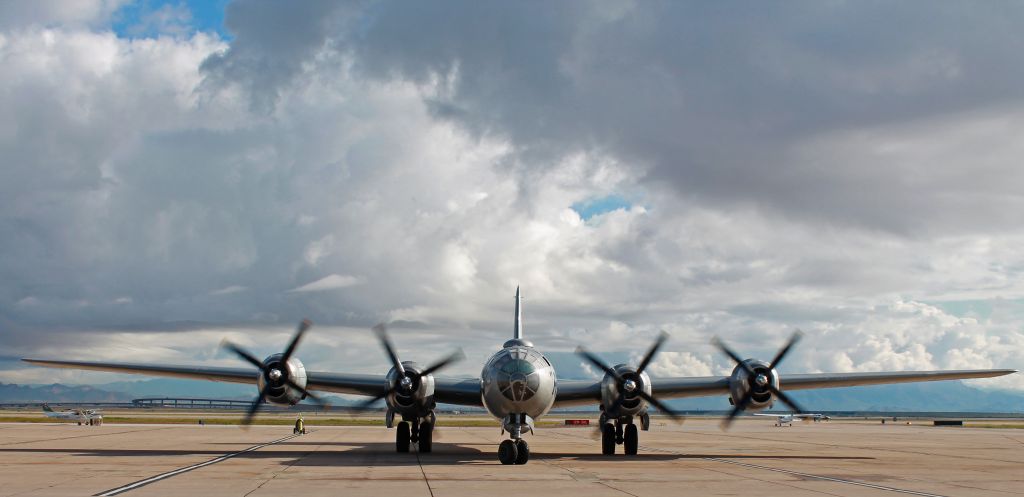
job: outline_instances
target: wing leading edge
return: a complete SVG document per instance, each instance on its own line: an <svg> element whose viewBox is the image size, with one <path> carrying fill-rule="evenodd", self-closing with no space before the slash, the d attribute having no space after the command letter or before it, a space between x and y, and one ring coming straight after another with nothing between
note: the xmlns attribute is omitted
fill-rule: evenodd
<svg viewBox="0 0 1024 497"><path fill-rule="evenodd" d="M1016 373L1015 369L988 369L984 370L914 371L896 372L836 373L821 373L781 375L780 383L783 391L874 385L964 379L990 378ZM729 376L720 377L694 377L654 378L652 388L654 394L661 398L675 398L694 397L729 394ZM559 381L555 407L561 407L589 404L600 400L600 382L592 381Z"/></svg>
<svg viewBox="0 0 1024 497"><path fill-rule="evenodd" d="M80 361L64 361L37 359L21 359L31 364L55 368L75 369L169 377L249 384L255 384L258 373L252 368L238 368L195 366L160 365L133 363L115 363ZM307 389L370 397L382 394L386 388L385 375L352 374L321 372L307 372ZM463 379L435 378L435 398L437 402L452 404L474 406L482 406L479 379Z"/></svg>

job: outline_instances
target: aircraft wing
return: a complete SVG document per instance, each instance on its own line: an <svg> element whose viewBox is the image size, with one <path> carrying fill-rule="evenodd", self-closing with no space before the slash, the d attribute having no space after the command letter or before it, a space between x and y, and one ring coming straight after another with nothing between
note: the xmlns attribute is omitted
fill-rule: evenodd
<svg viewBox="0 0 1024 497"><path fill-rule="evenodd" d="M900 383L996 377L1018 372L1012 369L990 369L984 370L913 371L897 372L837 373L780 374L780 384L783 391ZM729 395L729 376L697 377L652 378L652 394L660 399L722 395ZM590 404L601 400L600 383L594 380L582 381L559 381L555 407L561 407Z"/></svg>
<svg viewBox="0 0 1024 497"><path fill-rule="evenodd" d="M1016 373L1014 369L988 369L979 370L912 371L894 372L836 373L780 374L780 387L784 391L887 384L996 377ZM652 378L652 389L655 396L661 398L693 397L720 394L728 394L729 386L729 376L717 377L671 378Z"/></svg>
<svg viewBox="0 0 1024 497"><path fill-rule="evenodd" d="M255 385L259 373L252 368L237 368L198 366L161 365L134 363L115 363L80 361L65 361L34 359L22 359L26 362L44 367L90 370L120 373L136 374L250 384ZM307 372L307 389L371 397L383 394L386 387L385 375L354 374L321 372ZM471 378L459 379L435 378L435 400L442 403L473 406L482 406L480 379Z"/></svg>

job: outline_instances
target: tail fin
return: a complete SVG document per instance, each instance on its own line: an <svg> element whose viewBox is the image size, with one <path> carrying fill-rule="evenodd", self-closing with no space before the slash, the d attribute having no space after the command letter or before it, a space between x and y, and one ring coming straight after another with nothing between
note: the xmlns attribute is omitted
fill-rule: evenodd
<svg viewBox="0 0 1024 497"><path fill-rule="evenodd" d="M523 339L521 312L521 302L520 289L518 285L517 288L515 298L516 299L515 308L514 339Z"/></svg>
<svg viewBox="0 0 1024 497"><path fill-rule="evenodd" d="M44 403L42 406L43 411L46 412L55 412L48 406L49 405Z"/></svg>

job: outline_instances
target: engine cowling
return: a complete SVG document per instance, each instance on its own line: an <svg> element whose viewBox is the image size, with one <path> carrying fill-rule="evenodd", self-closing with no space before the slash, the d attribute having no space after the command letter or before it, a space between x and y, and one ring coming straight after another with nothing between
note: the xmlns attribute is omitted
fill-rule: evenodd
<svg viewBox="0 0 1024 497"><path fill-rule="evenodd" d="M392 367L387 374L385 380L386 384L385 388L390 392L385 398L388 407L397 413L412 417L424 416L435 407L434 395L435 387L435 382L432 374L422 374L424 370L416 363L412 361L403 361L404 374L400 373L396 368Z"/></svg>
<svg viewBox="0 0 1024 497"><path fill-rule="evenodd" d="M284 355L279 353L267 357L263 362L264 366L262 371L258 375L257 382L259 391L266 391L265 398L267 402L279 405L289 406L297 404L305 398L302 391L286 384L285 379L289 379L297 385L305 389L307 384L307 377L305 368L301 361L293 356L284 361Z"/></svg>
<svg viewBox="0 0 1024 497"><path fill-rule="evenodd" d="M637 415L646 412L647 402L638 393L642 391L651 397L652 392L651 381L646 372L637 372L637 368L624 364L619 364L612 369L626 382L620 387L619 383L614 376L606 373L603 377L601 383L601 399L603 409L607 417L615 417Z"/></svg>
<svg viewBox="0 0 1024 497"><path fill-rule="evenodd" d="M742 365L737 365L733 370L729 380L731 403L735 403L749 394L750 398L745 409L756 411L771 407L774 401L774 397L770 387L779 390L780 385L779 376L776 370L772 368L770 364L764 361L753 359L747 359L743 361L747 368ZM748 367L753 373L748 372Z"/></svg>

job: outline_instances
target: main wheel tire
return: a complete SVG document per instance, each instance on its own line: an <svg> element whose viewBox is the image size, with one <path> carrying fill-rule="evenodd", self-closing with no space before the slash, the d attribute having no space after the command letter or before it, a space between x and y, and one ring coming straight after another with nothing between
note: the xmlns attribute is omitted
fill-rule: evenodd
<svg viewBox="0 0 1024 497"><path fill-rule="evenodd" d="M409 452L410 444L410 426L408 422L403 421L398 424L396 434L396 450L400 453L405 453Z"/></svg>
<svg viewBox="0 0 1024 497"><path fill-rule="evenodd" d="M432 436L433 426L430 422L425 422L420 425L419 432L419 452L424 453L428 453L432 452Z"/></svg>
<svg viewBox="0 0 1024 497"><path fill-rule="evenodd" d="M528 461L530 456L530 452L528 443L524 439L520 439L515 442L517 451L517 456L515 460L515 464L519 465L526 464Z"/></svg>
<svg viewBox="0 0 1024 497"><path fill-rule="evenodd" d="M511 440L505 440L499 445L498 452L498 458L502 465L508 465L516 463L518 456L518 450L515 442Z"/></svg>
<svg viewBox="0 0 1024 497"><path fill-rule="evenodd" d="M625 427L624 438L624 453L627 455L636 455L638 451L638 431L637 426L633 424L630 424Z"/></svg>
<svg viewBox="0 0 1024 497"><path fill-rule="evenodd" d="M613 455L615 452L615 427L610 423L606 423L602 429L602 454L607 455Z"/></svg>

